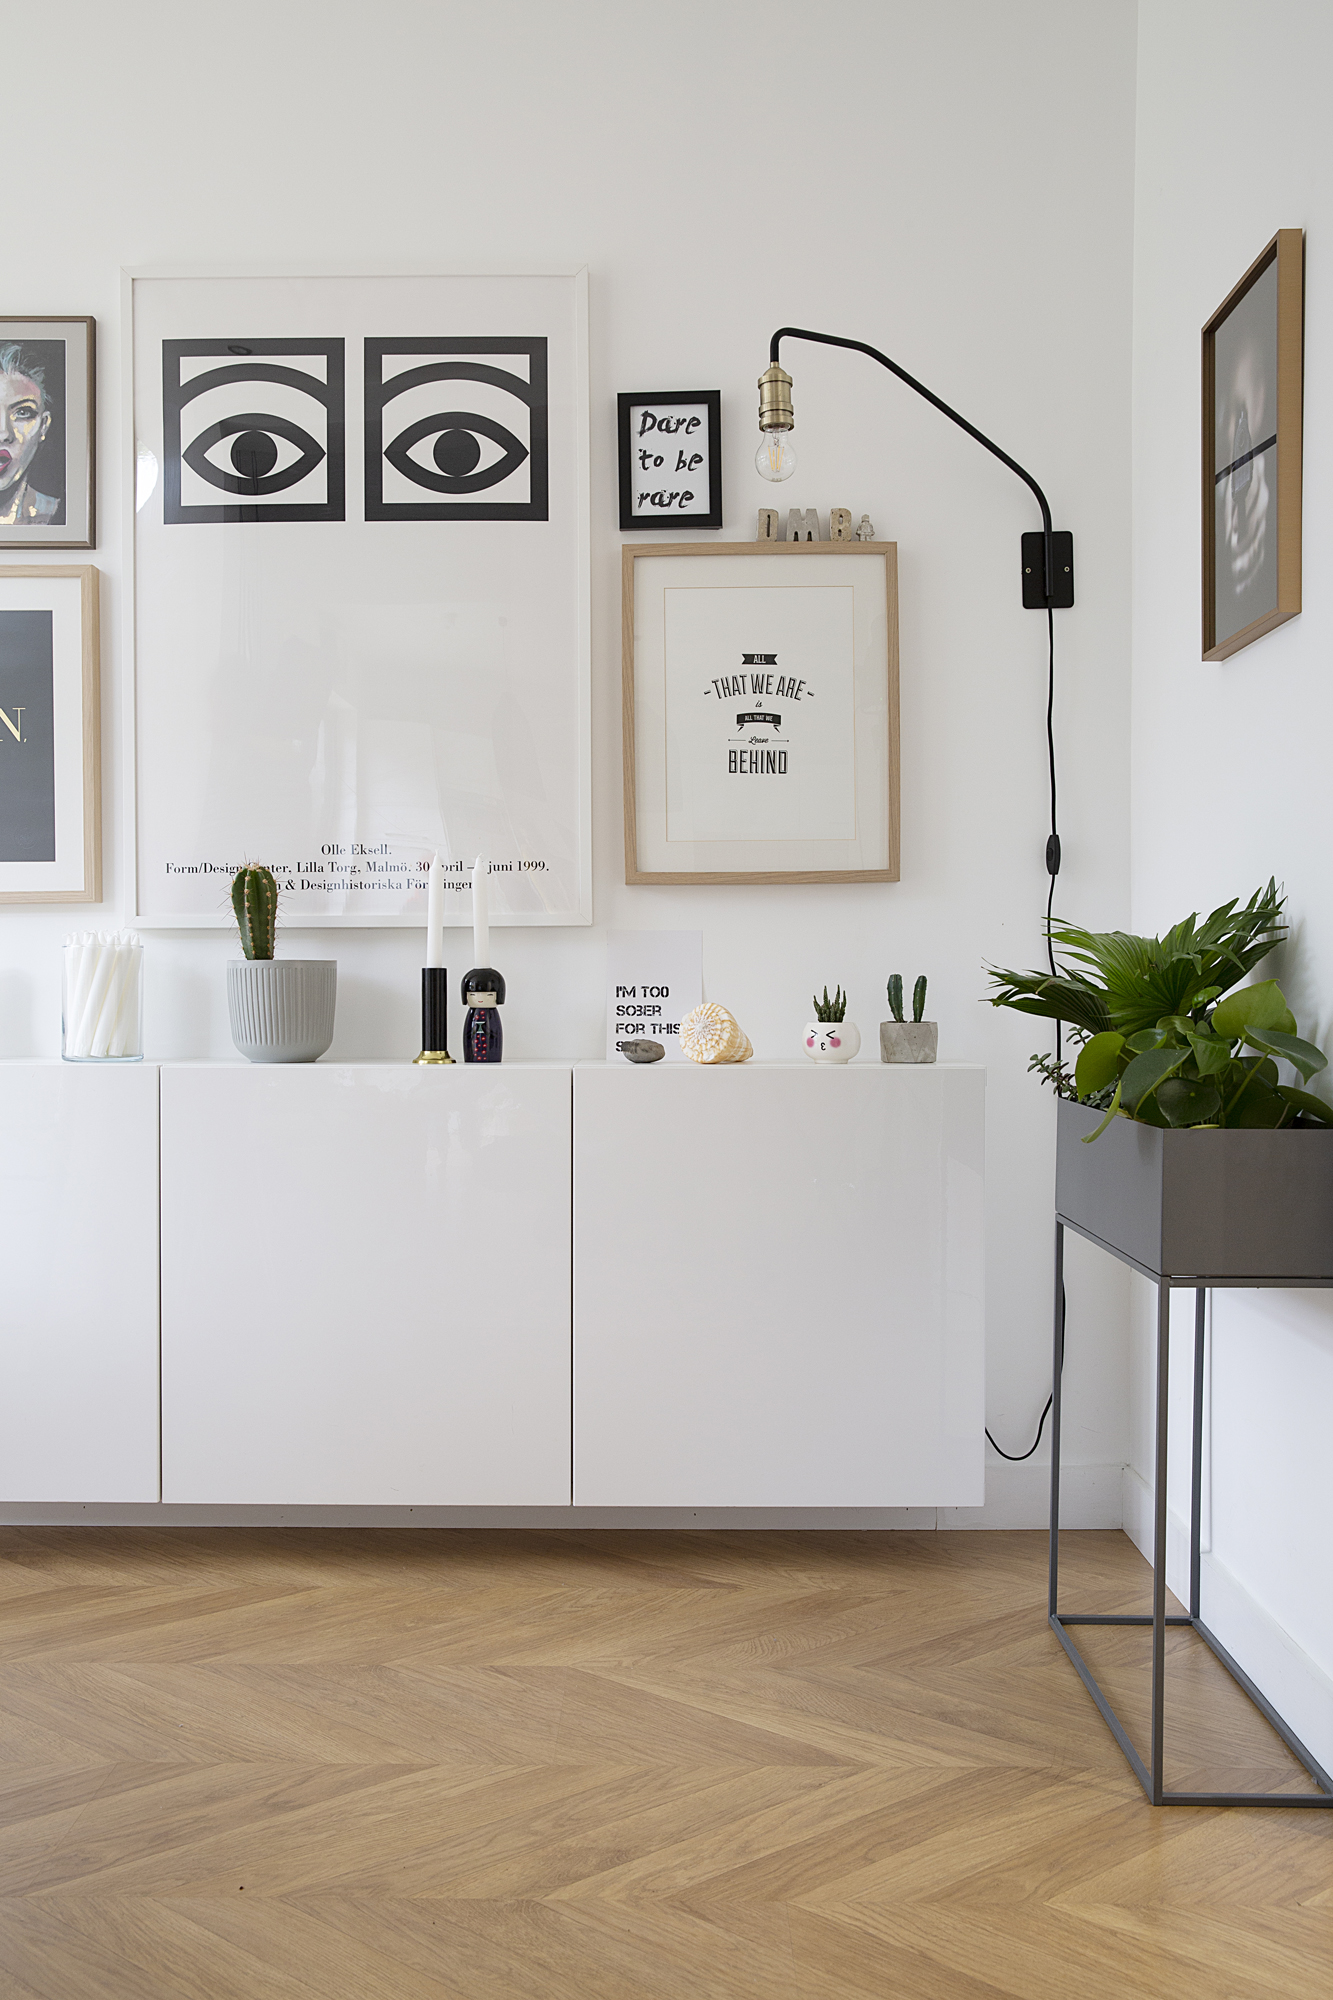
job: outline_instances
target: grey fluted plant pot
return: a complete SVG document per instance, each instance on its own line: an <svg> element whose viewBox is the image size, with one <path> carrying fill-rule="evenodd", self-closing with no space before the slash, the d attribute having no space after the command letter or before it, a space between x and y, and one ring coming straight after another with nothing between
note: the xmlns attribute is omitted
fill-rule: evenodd
<svg viewBox="0 0 1333 2000"><path fill-rule="evenodd" d="M938 1024L934 1022L902 1022L891 1020L880 1023L880 1053L882 1063L934 1063L937 1058Z"/></svg>
<svg viewBox="0 0 1333 2000"><path fill-rule="evenodd" d="M334 1034L337 961L240 959L227 963L227 991L232 1038L239 1052L255 1063L313 1063L329 1048Z"/></svg>

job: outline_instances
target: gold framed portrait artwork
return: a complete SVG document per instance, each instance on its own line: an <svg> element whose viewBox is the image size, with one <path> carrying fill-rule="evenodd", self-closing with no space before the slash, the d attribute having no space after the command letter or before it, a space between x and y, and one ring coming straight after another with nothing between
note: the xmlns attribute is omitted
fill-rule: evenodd
<svg viewBox="0 0 1333 2000"><path fill-rule="evenodd" d="M625 879L629 884L879 882L899 879L898 627L896 545L889 543L627 544L623 550L622 598Z"/></svg>
<svg viewBox="0 0 1333 2000"><path fill-rule="evenodd" d="M101 898L100 748L98 572L93 566L0 566L0 904L99 902Z"/></svg>
<svg viewBox="0 0 1333 2000"><path fill-rule="evenodd" d="M1222 661L1301 612L1304 238L1302 229L1279 230L1202 329L1202 656L1205 661Z"/></svg>

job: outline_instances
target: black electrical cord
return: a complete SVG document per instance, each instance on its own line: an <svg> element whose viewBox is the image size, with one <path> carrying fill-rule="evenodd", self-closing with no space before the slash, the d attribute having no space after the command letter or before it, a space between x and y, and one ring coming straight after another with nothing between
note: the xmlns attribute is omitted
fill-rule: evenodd
<svg viewBox="0 0 1333 2000"><path fill-rule="evenodd" d="M1046 940L1048 960L1052 976L1057 976L1052 937L1053 903L1060 860L1060 846L1057 825L1057 793L1055 748L1053 724L1054 687L1054 633L1053 610L1048 604L1048 684L1046 726L1049 769L1051 830L1047 848L1049 887L1046 914ZM1010 1454L1002 1450L987 1427L985 1434L987 1440L1000 1457L1010 1462L1023 1462L1034 1454L1041 1440L1046 1419L1053 1405L1053 1390L1042 1410L1033 1444L1023 1454ZM1057 1069L1061 1058L1061 1024L1057 1018L1055 1025L1056 1046L1055 1053ZM1063 1322L1063 1289L1062 1285L1062 1326Z"/></svg>
<svg viewBox="0 0 1333 2000"><path fill-rule="evenodd" d="M1055 887L1061 864L1061 845L1058 830L1056 764L1054 732L1054 632L1053 609L1055 576L1052 519L1046 495L1031 474L997 444L888 356L867 343L797 327L782 327L773 333L770 344L770 364L780 365L780 344L787 337L853 350L873 359L931 404L1011 470L1029 487L1040 507L1043 522L1045 599L1048 616L1048 677L1046 724L1050 790L1050 828L1045 855L1049 884L1045 923L1048 962L1053 979L1056 975L1052 934ZM1035 1453L1053 1400L1053 1390L1042 1413L1034 1442L1027 1452L1013 1456L1002 1451L987 1428L985 1436L1001 1457L1020 1463ZM1058 1073L1062 1050L1062 1028L1058 1018L1055 1025L1055 1060Z"/></svg>

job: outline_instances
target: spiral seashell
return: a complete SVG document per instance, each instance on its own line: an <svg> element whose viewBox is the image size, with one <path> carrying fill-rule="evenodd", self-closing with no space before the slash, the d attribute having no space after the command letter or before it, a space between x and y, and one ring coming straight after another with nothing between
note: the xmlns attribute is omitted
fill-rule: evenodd
<svg viewBox="0 0 1333 2000"><path fill-rule="evenodd" d="M716 1064L747 1060L753 1053L752 1044L729 1011L717 1003L703 1003L684 1017L680 1027L681 1050L692 1061L702 1064Z"/></svg>

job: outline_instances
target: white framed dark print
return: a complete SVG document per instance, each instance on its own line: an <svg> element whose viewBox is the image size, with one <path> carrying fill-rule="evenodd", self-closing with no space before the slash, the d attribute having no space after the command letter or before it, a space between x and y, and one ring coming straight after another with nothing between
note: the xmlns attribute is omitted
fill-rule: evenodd
<svg viewBox="0 0 1333 2000"><path fill-rule="evenodd" d="M623 532L650 529L721 528L722 522L720 391L679 391L648 394L621 393L618 397L618 434L620 527Z"/></svg>
<svg viewBox="0 0 1333 2000"><path fill-rule="evenodd" d="M756 542L735 544L626 545L622 552L623 708L626 879L628 883L894 881L899 875L898 659L896 545Z"/></svg>
<svg viewBox="0 0 1333 2000"><path fill-rule="evenodd" d="M95 546L95 321L89 316L0 317L0 551L49 548L91 548Z"/></svg>
<svg viewBox="0 0 1333 2000"><path fill-rule="evenodd" d="M128 276L127 400L137 443L126 645L133 663L126 728L135 745L131 834L134 920L145 927L223 927L230 919L225 884L241 861L267 864L277 876L289 926L424 925L432 855L445 863L445 922L471 922L471 865L486 853L494 920L522 926L591 922L590 664L586 273L541 276Z"/></svg>
<svg viewBox="0 0 1333 2000"><path fill-rule="evenodd" d="M93 566L0 566L0 904L95 902L101 901L100 750L98 572Z"/></svg>

